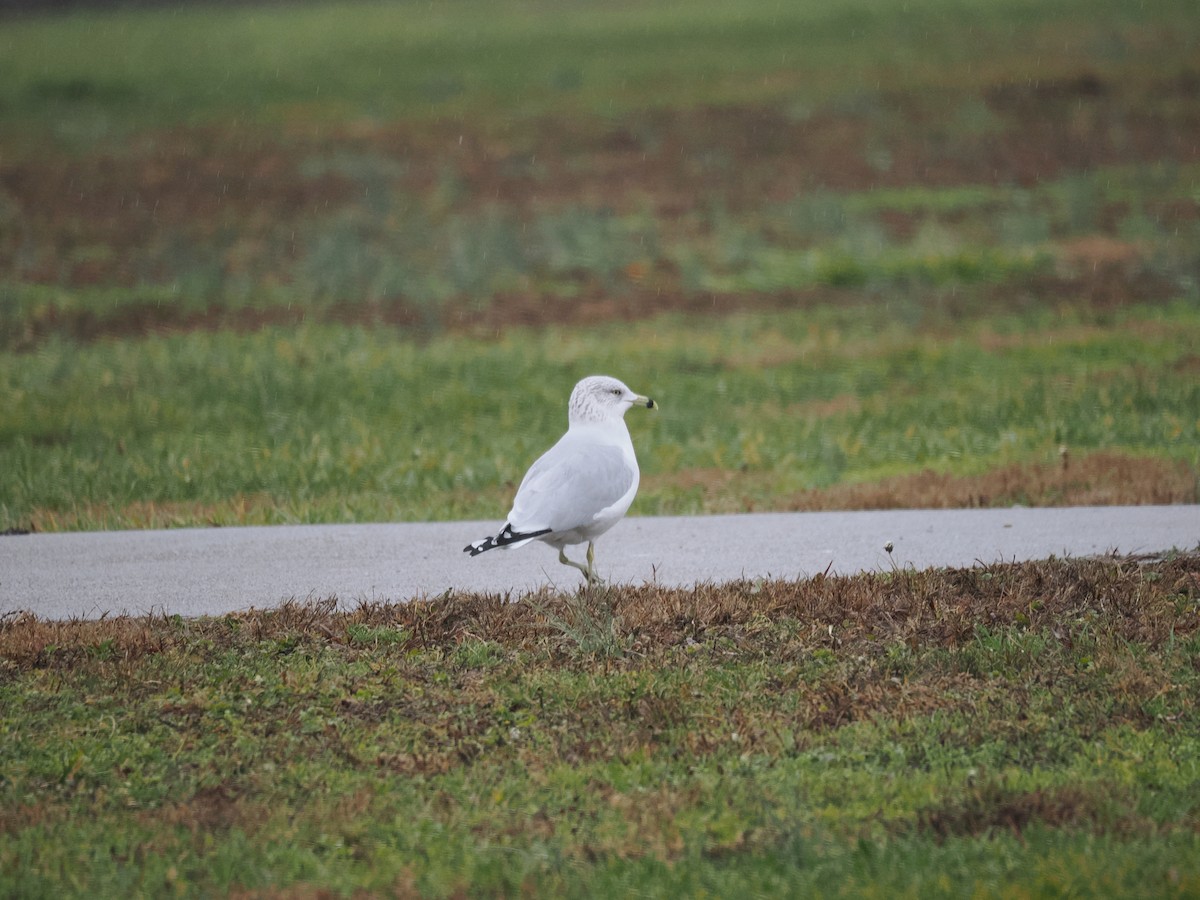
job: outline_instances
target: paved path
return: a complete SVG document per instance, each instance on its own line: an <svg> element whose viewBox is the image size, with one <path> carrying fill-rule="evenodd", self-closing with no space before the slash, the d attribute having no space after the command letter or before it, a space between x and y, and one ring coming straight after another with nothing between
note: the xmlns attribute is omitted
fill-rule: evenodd
<svg viewBox="0 0 1200 900"><path fill-rule="evenodd" d="M361 599L398 600L437 595L449 589L518 593L548 583L572 590L579 582L578 572L557 564L555 550L536 542L516 551L496 550L472 559L460 551L468 542L496 531L499 522L455 522L316 526L288 526L0 536L0 613L23 608L45 618L97 617L105 613L163 611L193 616L275 605L287 599L337 598L347 606ZM637 517L626 519L597 543L597 567L612 582L689 586L697 582L763 576L790 577L887 569L893 564L920 568L1107 553L1139 553L1200 547L1200 506L794 513L693 517ZM891 560L883 547L894 544Z"/></svg>

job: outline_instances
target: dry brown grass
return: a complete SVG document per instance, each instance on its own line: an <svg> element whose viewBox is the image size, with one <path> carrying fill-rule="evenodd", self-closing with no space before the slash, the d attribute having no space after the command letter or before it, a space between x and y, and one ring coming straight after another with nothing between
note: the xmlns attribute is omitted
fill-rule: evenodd
<svg viewBox="0 0 1200 900"><path fill-rule="evenodd" d="M0 671L69 667L86 658L125 662L176 648L202 638L215 647L283 639L353 645L356 625L403 632L402 649L451 649L466 641L484 641L561 660L572 658L576 650L557 622L570 621L580 603L594 611L606 605L628 649L623 664L635 665L677 648L717 636L724 638L731 653L810 652L819 648L854 648L870 654L889 644L954 648L971 639L979 630L1019 625L1030 630L1047 630L1068 644L1078 624L1101 618L1110 638L1153 647L1200 630L1200 554L1183 554L1163 559L1121 558L1058 559L947 570L902 571L784 581L745 581L680 589L650 585L610 588L568 596L545 592L524 597L496 594L452 593L436 598L400 603L367 602L342 612L334 599L197 619L161 616L103 618L96 621L46 621L29 614L10 614L0 621ZM776 624L792 621L784 647Z"/></svg>

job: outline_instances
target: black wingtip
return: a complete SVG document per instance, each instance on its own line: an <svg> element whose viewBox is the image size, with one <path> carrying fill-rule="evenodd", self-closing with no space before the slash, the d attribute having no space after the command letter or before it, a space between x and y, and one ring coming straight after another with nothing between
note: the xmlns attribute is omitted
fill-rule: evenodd
<svg viewBox="0 0 1200 900"><path fill-rule="evenodd" d="M548 528L533 532L521 533L515 533L507 523L498 535L474 544L470 544L463 548L463 552L467 552L473 557L496 547L502 547L513 543L538 537L549 533L553 530Z"/></svg>

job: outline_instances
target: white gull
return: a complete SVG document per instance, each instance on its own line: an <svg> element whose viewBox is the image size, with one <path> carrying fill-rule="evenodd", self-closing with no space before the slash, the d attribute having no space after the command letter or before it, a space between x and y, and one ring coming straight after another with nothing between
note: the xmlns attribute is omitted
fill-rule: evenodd
<svg viewBox="0 0 1200 900"><path fill-rule="evenodd" d="M558 548L560 562L583 571L589 585L601 580L594 565L594 541L615 525L627 512L639 486L639 468L623 414L634 405L654 409L655 401L632 391L620 381L608 376L590 376L580 381L572 391L568 405L568 431L531 466L521 482L506 522L498 534L469 544L464 550L474 556L497 547L516 548L536 539ZM565 546L587 542L586 565L570 560L565 553Z"/></svg>

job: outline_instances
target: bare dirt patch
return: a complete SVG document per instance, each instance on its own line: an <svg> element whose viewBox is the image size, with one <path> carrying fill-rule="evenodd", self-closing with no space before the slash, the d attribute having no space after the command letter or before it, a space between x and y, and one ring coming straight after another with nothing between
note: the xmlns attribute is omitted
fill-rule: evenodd
<svg viewBox="0 0 1200 900"><path fill-rule="evenodd" d="M762 503L764 475L727 469L691 469L669 474L643 476L643 491L700 491L706 496L706 508L714 512L858 510L928 508L933 509L1027 506L1148 505L1200 502L1200 474L1186 462L1102 452L1074 458L1068 452L1054 464L1016 464L971 477L928 471L865 483L843 484L801 491L779 502Z"/></svg>
<svg viewBox="0 0 1200 900"><path fill-rule="evenodd" d="M786 508L796 510L851 509L954 508L1023 505L1037 506L1144 505L1200 502L1200 474L1185 462L1100 452L1074 459L1064 455L1058 464L1024 464L1008 466L979 476L957 476L927 471L870 484L842 485L794 495Z"/></svg>
<svg viewBox="0 0 1200 900"><path fill-rule="evenodd" d="M932 834L941 843L952 837L988 835L1007 832L1019 836L1032 826L1083 829L1095 833L1154 834L1154 822L1136 812L1136 799L1117 785L1108 785L1106 794L1071 786L1030 790L1009 789L996 781L976 786L962 799L920 810L916 830Z"/></svg>

